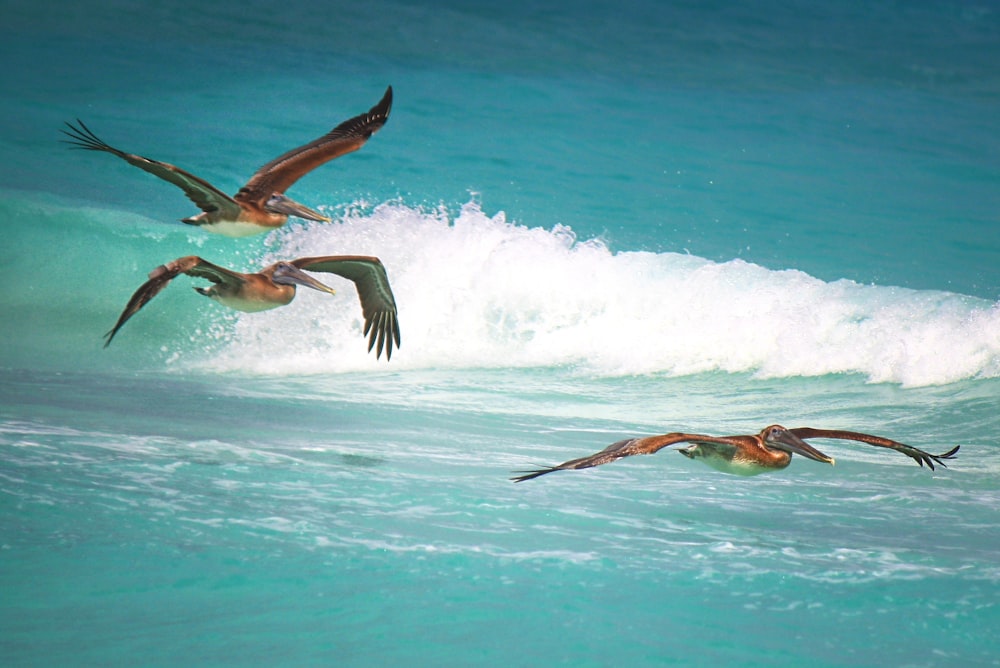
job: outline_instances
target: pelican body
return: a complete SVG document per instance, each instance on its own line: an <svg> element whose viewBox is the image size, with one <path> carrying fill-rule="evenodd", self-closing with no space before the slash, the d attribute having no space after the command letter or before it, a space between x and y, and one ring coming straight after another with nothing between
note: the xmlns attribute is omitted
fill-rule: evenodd
<svg viewBox="0 0 1000 668"><path fill-rule="evenodd" d="M770 425L757 434L717 437L707 435L678 432L648 437L621 440L593 455L568 461L555 466L524 472L511 480L519 482L531 479L559 470L572 470L599 466L628 456L653 454L668 446L683 443L691 444L677 451L691 459L700 460L711 467L726 473L748 476L785 469L789 464L794 453L813 460L833 465L835 460L811 446L805 439L820 438L849 440L892 449L909 456L922 466L926 465L933 471L935 463L946 466L942 460L954 458L960 446L940 455L931 454L917 448L882 437L851 431L818 429L806 427L789 429L779 425Z"/></svg>
<svg viewBox="0 0 1000 668"><path fill-rule="evenodd" d="M102 141L79 118L76 125L67 123L68 130L61 131L71 139L64 141L76 148L111 153L137 167L181 188L189 199L201 209L201 213L181 220L185 223L198 226L206 231L232 237L250 236L277 228L285 224L290 215L310 220L328 222L330 218L287 197L284 192L305 174L333 159L358 149L388 120L392 102L392 89L390 85L379 103L366 112L341 123L325 135L309 143L287 152L261 167L235 195L231 197L203 179L173 165L119 150Z"/></svg>
<svg viewBox="0 0 1000 668"><path fill-rule="evenodd" d="M149 279L135 291L115 325L106 335L105 348L109 345L120 328L147 303L179 275L184 274L210 280L214 285L194 288L198 292L230 308L244 312L258 312L287 305L294 299L297 286L304 286L333 295L335 291L308 274L304 270L337 274L355 282L365 321L364 335L369 336L368 351L377 345L376 358L380 357L384 347L390 360L394 342L396 347L400 347L400 333L395 302L384 267L378 258L362 256L328 256L303 258L275 263L256 273L239 273L210 263L197 256L186 256L155 268L149 275Z"/></svg>

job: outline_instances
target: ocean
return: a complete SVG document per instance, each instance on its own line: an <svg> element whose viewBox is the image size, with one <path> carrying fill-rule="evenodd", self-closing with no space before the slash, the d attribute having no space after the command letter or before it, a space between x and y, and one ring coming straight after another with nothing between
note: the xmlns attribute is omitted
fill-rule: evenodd
<svg viewBox="0 0 1000 668"><path fill-rule="evenodd" d="M1000 665L1000 67L1000 8L986 2L524 2L171 2L11 1L5 4L0 203L5 241L0 273L0 659L4 666L306 666L979 666ZM112 146L182 166L232 194L265 162L375 105L388 84L395 90L391 118L362 149L318 168L289 189L290 196L331 216L331 224L298 220L267 234L234 240L178 223L198 211L178 189L109 155L68 149L59 130L78 118ZM250 315L228 310L191 290L205 281L181 275L129 322L105 350L102 337L153 267L192 253L242 272L301 256L343 254L381 257L398 303L402 340L390 362L367 352L361 312L351 283L323 274L336 296L305 290L287 307ZM867 431L939 454L961 444L957 458L931 472L896 452L845 441L814 441L837 465L797 458L784 470L750 478L727 475L670 451L514 484L514 473L591 454L620 439L663 433L754 434L770 424Z"/></svg>

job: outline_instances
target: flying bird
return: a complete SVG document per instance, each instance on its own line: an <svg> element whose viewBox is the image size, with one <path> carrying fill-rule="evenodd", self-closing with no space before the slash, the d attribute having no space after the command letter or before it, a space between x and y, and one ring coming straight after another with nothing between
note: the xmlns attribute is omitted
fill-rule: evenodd
<svg viewBox="0 0 1000 668"><path fill-rule="evenodd" d="M213 264L197 256L182 257L154 269L146 282L135 291L113 328L105 335L107 347L122 326L176 277L185 274L209 280L214 285L194 288L197 292L233 309L245 312L256 312L288 305L294 298L298 284L334 295L334 291L302 270L336 274L355 282L365 322L364 335L369 336L368 351L375 347L377 359L385 348L387 359L391 359L393 345L400 347L400 333L395 302L383 264L376 256L333 256L309 257L275 263L256 273L240 273Z"/></svg>
<svg viewBox="0 0 1000 668"><path fill-rule="evenodd" d="M835 464L834 459L812 447L805 439L820 438L850 440L892 449L909 456L922 466L926 465L933 470L935 463L946 466L942 460L955 458L960 445L941 455L931 454L917 448L882 437L851 431L819 429L805 427L789 429L779 425L770 425L755 435L742 435L718 437L688 433L672 433L648 437L621 440L595 454L537 470L523 472L512 480L519 482L531 479L559 470L571 470L599 466L628 456L653 454L668 446L680 443L692 444L677 451L691 459L699 459L711 467L726 473L748 476L784 469L789 465L793 453L824 463Z"/></svg>
<svg viewBox="0 0 1000 668"><path fill-rule="evenodd" d="M329 222L330 218L295 201L283 193L308 172L333 159L358 149L387 121L392 103L392 89L390 85L379 103L366 112L345 121L320 138L285 153L261 167L237 193L231 197L203 179L173 165L119 150L102 141L79 118L76 125L66 123L68 130L61 131L71 139L63 141L76 148L111 153L133 165L181 188L189 199L201 209L202 213L181 220L185 223L200 226L206 231L232 237L242 237L269 231L284 225L290 215L314 221Z"/></svg>

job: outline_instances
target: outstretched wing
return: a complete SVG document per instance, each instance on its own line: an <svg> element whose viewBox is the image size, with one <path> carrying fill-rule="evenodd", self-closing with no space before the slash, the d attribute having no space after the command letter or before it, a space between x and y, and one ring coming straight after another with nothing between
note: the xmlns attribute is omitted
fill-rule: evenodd
<svg viewBox="0 0 1000 668"><path fill-rule="evenodd" d="M960 446L956 446L943 454L935 455L914 447L886 438L863 433L843 430L818 429L805 427L801 427L787 430L802 439L825 438L830 439L851 440L865 443L875 446L893 449L910 457L923 467L925 463L931 470L935 469L935 462L945 468L946 464L942 460L955 458Z"/></svg>
<svg viewBox="0 0 1000 668"><path fill-rule="evenodd" d="M400 347L400 333L395 302L384 266L377 257L357 256L325 256L295 259L290 263L303 270L336 274L355 282L365 321L364 334L369 336L368 351L375 347L378 359L384 347L390 360L394 341L396 348Z"/></svg>
<svg viewBox="0 0 1000 668"><path fill-rule="evenodd" d="M77 148L111 153L139 168L181 188L189 199L204 212L224 211L233 219L239 214L240 208L236 201L206 181L173 165L122 151L109 145L97 137L81 120L77 119L77 126L67 123L68 130L61 131L71 139L63 141Z"/></svg>
<svg viewBox="0 0 1000 668"><path fill-rule="evenodd" d="M698 434L682 433L670 433L655 436L622 440L614 443L598 453L586 457L570 460L559 465L531 471L518 472L523 474L511 479L515 482L529 480L559 470L569 470L587 468L606 464L628 456L653 454L668 446L682 442L723 444L734 445L731 437L715 437Z"/></svg>
<svg viewBox="0 0 1000 668"><path fill-rule="evenodd" d="M306 173L337 157L359 149L388 119L392 102L392 89L390 85L379 103L366 112L341 123L325 135L309 143L291 150L276 158L259 169L235 196L239 200L249 202L253 201L262 203L275 192L283 193Z"/></svg>
<svg viewBox="0 0 1000 668"><path fill-rule="evenodd" d="M137 289L130 299L114 327L105 334L105 349L109 345L119 329L148 302L167 286L169 282L182 273L207 279L217 284L230 283L240 283L244 280L241 275L208 262L197 256L186 256L155 268L149 275L149 280Z"/></svg>

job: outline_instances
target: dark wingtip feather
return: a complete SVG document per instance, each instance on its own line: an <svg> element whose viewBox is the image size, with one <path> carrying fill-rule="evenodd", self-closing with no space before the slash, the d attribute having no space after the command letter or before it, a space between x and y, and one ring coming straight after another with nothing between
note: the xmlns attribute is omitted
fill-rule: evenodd
<svg viewBox="0 0 1000 668"><path fill-rule="evenodd" d="M387 362L391 360L391 356L393 349L393 339L396 338L396 345L398 348L398 333L393 336L393 332L397 332L396 327L395 320L392 314L388 312L387 316L388 324L387 326L390 328L390 336L386 337L386 346Z"/></svg>
<svg viewBox="0 0 1000 668"><path fill-rule="evenodd" d="M115 337L117 333L125 323L120 317L119 320L112 329L107 332L103 335L105 340L103 348L108 348L110 344ZM126 321L129 318L125 318Z"/></svg>
<svg viewBox="0 0 1000 668"><path fill-rule="evenodd" d="M936 470L935 463L946 469L947 465L943 460L955 458L960 446L956 446L945 453L936 455L917 450L916 453L907 453L922 467L926 464L931 471Z"/></svg>
<svg viewBox="0 0 1000 668"><path fill-rule="evenodd" d="M375 106L370 113L384 117L387 121L392 106L393 98L393 90L391 85L389 85L386 90L381 100Z"/></svg>
<svg viewBox="0 0 1000 668"><path fill-rule="evenodd" d="M948 459L954 459L957 455L960 445L956 445L954 448L940 455L930 455L928 462L929 467L934 471L934 467L930 460L936 461L941 467L947 468L947 465L941 460Z"/></svg>
<svg viewBox="0 0 1000 668"><path fill-rule="evenodd" d="M91 150L100 150L105 151L112 150L111 147L101 140L87 127L83 121L78 118L76 119L77 127L67 121L65 124L69 131L63 129L59 130L70 139L59 140L64 143L70 144L72 148Z"/></svg>
<svg viewBox="0 0 1000 668"><path fill-rule="evenodd" d="M380 323L378 331L377 350L377 359L379 358L384 347L386 337L385 332L384 323Z"/></svg>
<svg viewBox="0 0 1000 668"><path fill-rule="evenodd" d="M546 467L541 469L526 471L515 471L514 473L522 474L509 479L516 483L536 478L560 469L557 467Z"/></svg>

